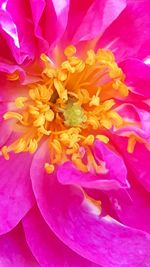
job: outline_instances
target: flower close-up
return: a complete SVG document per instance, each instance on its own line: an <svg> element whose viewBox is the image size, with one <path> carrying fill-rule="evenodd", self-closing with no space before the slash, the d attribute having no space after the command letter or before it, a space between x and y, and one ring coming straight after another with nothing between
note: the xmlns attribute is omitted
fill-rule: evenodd
<svg viewBox="0 0 150 267"><path fill-rule="evenodd" d="M0 0L0 267L146 267L150 266L150 93L150 0L85 0Z"/></svg>

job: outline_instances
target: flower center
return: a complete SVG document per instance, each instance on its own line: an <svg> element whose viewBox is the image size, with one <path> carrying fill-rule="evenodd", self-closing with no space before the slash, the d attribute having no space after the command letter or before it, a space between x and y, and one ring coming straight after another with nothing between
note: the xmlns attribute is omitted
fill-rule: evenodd
<svg viewBox="0 0 150 267"><path fill-rule="evenodd" d="M13 119L15 123L15 130L21 134L9 147L4 146L1 151L5 159L9 159L9 152L12 151L15 153L26 152L33 153L37 150L39 143L47 138L47 143L50 154L49 162L45 162L45 168L48 173L53 172L57 164L70 160L82 171L94 170L96 172L105 172L102 162L97 163L94 158L91 151L91 147L95 140L97 139L105 143L109 142L106 132L112 127L119 128L125 123L122 118L115 109L116 106L115 99L127 97L128 93L128 89L124 82L124 75L118 66L112 53L108 50L100 49L96 52L90 49L84 59L76 56L76 48L71 45L65 49L64 54L66 58L60 65L56 67L45 54L41 54L41 61L44 66L39 82L29 84L26 89L26 95L17 97L15 101L15 107L10 111L4 114L4 120ZM12 81L16 80L18 76L13 74L7 78Z"/></svg>
<svg viewBox="0 0 150 267"><path fill-rule="evenodd" d="M64 118L65 120L64 119L64 124L67 126L73 127L74 126L79 126L84 122L86 122L87 118L82 107L77 103L69 103L66 107L63 113Z"/></svg>

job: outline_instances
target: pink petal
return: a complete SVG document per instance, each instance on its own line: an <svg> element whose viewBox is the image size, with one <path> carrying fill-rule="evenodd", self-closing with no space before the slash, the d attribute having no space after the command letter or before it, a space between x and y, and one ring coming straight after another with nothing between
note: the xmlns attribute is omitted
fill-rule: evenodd
<svg viewBox="0 0 150 267"><path fill-rule="evenodd" d="M109 172L108 175L108 179L114 179L119 182L123 187L123 185L126 186L128 185L128 182L126 178L127 174L126 166L125 165L123 160L120 155L114 152L104 144L102 142L96 141L94 147L94 153L96 158L104 160L105 163L106 161L106 168L107 168Z"/></svg>
<svg viewBox="0 0 150 267"><path fill-rule="evenodd" d="M55 44L58 39L60 38L64 31L65 30L68 16L69 0L60 1L52 0L47 1L41 0L32 0L34 1L30 1L32 12L35 30L35 34L39 41L39 45L40 51L44 51L48 50L51 46Z"/></svg>
<svg viewBox="0 0 150 267"><path fill-rule="evenodd" d="M10 232L4 235L0 236L0 266L3 267L32 267L40 267L40 266L32 255L27 245L21 225L18 225L17 227Z"/></svg>
<svg viewBox="0 0 150 267"><path fill-rule="evenodd" d="M2 30L0 30L0 37L1 41L0 46L1 50L0 48L0 58L2 59L9 60L9 62L14 62L14 59L11 51L8 45L6 40L2 35Z"/></svg>
<svg viewBox="0 0 150 267"><path fill-rule="evenodd" d="M0 71L2 71L4 72L0 74L0 82L1 80L0 87L0 102L13 102L17 97L22 96L27 96L27 89L24 85L29 78L28 76L27 78L23 70L15 65L9 65L4 63L0 63ZM15 70L19 71L20 79L16 81L9 81L7 78L7 72L8 74L13 72L13 70Z"/></svg>
<svg viewBox="0 0 150 267"><path fill-rule="evenodd" d="M98 35L101 35L105 30L119 15L125 7L126 5L126 1L122 0L106 0L98 1L100 0L97 0L93 1L84 1L80 4L76 1L71 1L71 5L69 13L68 23L66 31L66 42L69 41L69 42L78 43L79 41L90 40Z"/></svg>
<svg viewBox="0 0 150 267"><path fill-rule="evenodd" d="M150 22L149 18L150 14L150 9L149 0L144 0L142 1L130 1L127 6L120 15L105 32L103 36L99 40L97 47L106 47L114 51L117 58L119 60L132 56L136 57L140 50L143 44L149 39L150 31ZM147 54L150 54L150 46L148 51L147 49Z"/></svg>
<svg viewBox="0 0 150 267"><path fill-rule="evenodd" d="M34 202L34 199L31 186L30 177L30 171L31 157L26 153L22 153L18 154L10 153L10 158L7 162L1 155L0 158L0 201L1 205L0 206L0 234L7 232L17 225L17 224L28 211L32 206Z"/></svg>
<svg viewBox="0 0 150 267"><path fill-rule="evenodd" d="M126 76L126 80L125 81L128 86L136 93L146 97L150 97L150 92L149 87L150 89L150 66L145 64L141 61L137 59L129 59L120 63L120 65Z"/></svg>
<svg viewBox="0 0 150 267"><path fill-rule="evenodd" d="M120 129L114 130L113 133L115 132L118 135L123 136L127 136L130 134L134 134L134 133L141 137L148 143L150 143L150 123L149 125L150 119L150 112L147 111L143 109L138 108L135 106L131 104L122 104L124 105L120 105L117 109L118 112L125 121L128 121L134 123L134 125L128 125L124 127L120 127Z"/></svg>
<svg viewBox="0 0 150 267"><path fill-rule="evenodd" d="M14 57L17 56L19 57L19 39L16 26L11 17L11 16L6 10L0 9L0 23L2 31L1 31L3 35L6 39L10 48L12 51Z"/></svg>
<svg viewBox="0 0 150 267"><path fill-rule="evenodd" d="M18 65L14 65L7 62L5 62L1 60L0 65L0 72L2 72L8 74L14 73L16 71L19 73L20 77L20 81L22 82L25 78L26 75L24 70L20 67Z"/></svg>
<svg viewBox="0 0 150 267"><path fill-rule="evenodd" d="M137 142L135 146L134 152L131 154L130 155L127 151L127 138L118 137L113 136L113 142L119 151L121 151L122 155L124 158L127 166L132 172L132 174L135 178L138 181L144 186L147 191L150 191L150 185L149 172L150 152L144 145Z"/></svg>
<svg viewBox="0 0 150 267"><path fill-rule="evenodd" d="M66 162L58 168L58 174L57 172L58 179L60 183L65 184L79 185L85 188L93 189L106 190L118 189L120 186L120 184L115 180L109 180L102 178L102 175L93 175L92 173L88 172L89 173L84 173L80 171L70 162Z"/></svg>
<svg viewBox="0 0 150 267"><path fill-rule="evenodd" d="M129 186L128 182L126 178L127 174L127 171L124 163L121 157L115 153L110 149L102 143L97 141L95 144L93 148L95 157L97 160L102 161L106 164L106 167L107 173L103 174L92 174L91 172L85 173L82 172L78 170L77 169L71 162L67 162L59 167L58 170L58 174L57 172L59 182L63 184L73 184L82 186L86 188L92 188L104 190L117 189L120 187L127 187Z"/></svg>
<svg viewBox="0 0 150 267"><path fill-rule="evenodd" d="M116 212L121 222L131 227L133 227L150 233L150 197L149 193L145 191L141 185L136 181L136 177L135 175L131 173L130 177L130 181L132 185L132 187L126 191L123 189L117 191L109 192L108 194L114 209Z"/></svg>
<svg viewBox="0 0 150 267"><path fill-rule="evenodd" d="M26 59L26 61L33 60L35 56L36 45L35 45L33 28L33 24L31 19L31 15L30 8L28 1L20 2L21 1L11 0L13 1L8 0L7 3L5 0L5 5L6 6L2 5L0 16L1 14L1 24L3 31L3 35L6 39L7 40L13 55L18 64L22 64Z"/></svg>
<svg viewBox="0 0 150 267"><path fill-rule="evenodd" d="M88 202L84 197L82 191L80 191L78 187L70 186L63 186L58 183L55 176L46 174L43 167L45 160L43 157L44 147L42 147L36 154L33 161L31 169L31 174L34 192L37 200L38 205L42 214L49 226L60 239L73 250L82 256L98 264L109 267L126 267L131 266L135 267L139 264L145 264L149 262L150 258L150 236L147 234L141 231L127 227L119 223L110 217L108 216L102 217L98 214L93 212L93 208L89 206Z"/></svg>
<svg viewBox="0 0 150 267"><path fill-rule="evenodd" d="M44 267L51 266L71 266L90 267L94 267L99 266L83 258L71 250L58 239L51 230L45 222L40 213L38 209L35 207L27 214L23 220L23 225L27 242L33 254L40 264L40 266Z"/></svg>

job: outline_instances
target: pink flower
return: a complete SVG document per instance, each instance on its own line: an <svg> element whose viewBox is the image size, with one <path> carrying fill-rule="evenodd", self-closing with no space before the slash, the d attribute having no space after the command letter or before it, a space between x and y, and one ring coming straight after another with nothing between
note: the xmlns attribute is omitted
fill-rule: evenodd
<svg viewBox="0 0 150 267"><path fill-rule="evenodd" d="M149 178L150 142L150 107L149 103L150 93L150 66L146 64L150 51L150 4L149 0L136 1L126 0L90 0L86 1L64 0L37 0L27 1L13 0L0 0L0 76L1 80L0 89L0 168L1 172L0 189L0 267L32 267L36 266L47 267L51 266L92 267L100 266L107 267L145 267L150 265L150 184Z"/></svg>

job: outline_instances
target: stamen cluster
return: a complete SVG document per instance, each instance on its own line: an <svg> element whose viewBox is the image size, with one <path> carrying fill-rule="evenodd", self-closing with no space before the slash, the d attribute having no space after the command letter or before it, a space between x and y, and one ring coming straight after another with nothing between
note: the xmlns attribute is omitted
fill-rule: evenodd
<svg viewBox="0 0 150 267"><path fill-rule="evenodd" d="M26 95L16 98L15 103L15 109L4 114L4 119L14 119L15 125L21 133L19 138L8 147L4 146L2 149L2 153L6 159L9 159L9 152L14 151L15 153L26 152L33 153L37 150L39 143L46 138L50 154L49 162L45 163L45 168L48 173L54 172L55 165L70 160L82 171L93 170L97 172L106 172L102 162L97 163L94 158L91 151L91 147L96 139L106 143L110 142L106 133L111 127L120 128L124 123L122 118L115 109L116 105L115 99L127 97L128 93L128 89L124 82L124 74L115 61L114 55L108 50L100 49L96 52L89 50L85 58L80 58L76 55L76 48L71 45L64 50L64 60L57 68L44 53L40 56L44 66L41 76L40 81L36 83L29 84L26 89ZM8 78L13 81L14 74Z"/></svg>

